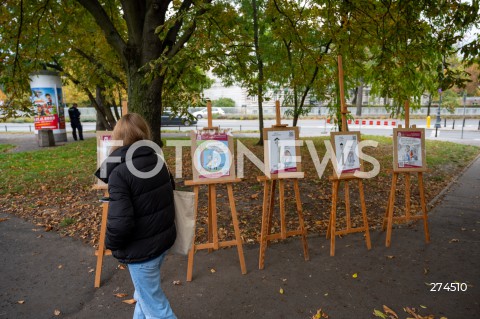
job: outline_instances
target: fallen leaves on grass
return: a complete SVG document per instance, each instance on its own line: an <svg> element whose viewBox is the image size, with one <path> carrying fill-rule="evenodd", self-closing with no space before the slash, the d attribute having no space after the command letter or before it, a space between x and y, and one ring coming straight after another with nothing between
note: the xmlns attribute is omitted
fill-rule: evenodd
<svg viewBox="0 0 480 319"><path fill-rule="evenodd" d="M76 149L74 157L66 159L72 163L72 169L62 170L69 178L53 178L52 174L60 171L56 169L41 170L36 180L27 182L21 179L16 183L7 183L6 195L0 198L0 208L3 212L10 213L25 219L40 227L45 231L57 231L63 236L75 237L95 247L98 245L100 225L102 214L102 204L97 201L104 193L100 190L92 190L95 155L95 148ZM318 177L315 166L306 147L301 149L302 167L307 177L299 182L305 226L309 233L326 233L331 205L331 183L327 177L332 174L332 165L329 163L322 177ZM257 243L261 228L263 186L255 178L262 173L249 161L244 162L244 171L249 172L241 182L234 184L234 190L242 240L247 243ZM390 188L384 186L391 184L392 174L386 170L391 169L391 143L383 141L377 147L369 151L369 155L374 157L380 162L381 168L380 174L372 179L363 181L369 224L372 229L381 229ZM461 161L452 166L451 162L429 165L430 173L424 176L425 193L427 202L432 199L465 167L478 151L441 153L449 149L440 145L428 145L430 158L447 158L452 154L464 154ZM227 191L223 186L217 188L218 227L224 230L219 235L224 240L232 240L234 235L231 217ZM200 186L198 221L195 236L197 244L208 242L207 186ZM292 183L286 182L285 189L286 199L284 203L287 216L288 228L296 229L298 224ZM183 186L183 181L192 178L191 150L185 149L182 156L183 179L176 179L177 187L189 190ZM336 227L340 229L345 226L344 191L340 188ZM255 145L256 139L241 139L242 143L259 158L263 158L263 147ZM413 177L411 182L412 194L411 199L412 211L420 207L417 180ZM350 199L352 210L359 211L359 195L356 187L352 187ZM167 147L164 151L170 167L175 168L175 149ZM319 156L325 154L324 138L314 138L314 143ZM395 211L401 209L405 204L404 196L396 196ZM352 227L362 226L361 216L352 214ZM272 230L278 232L280 224L276 215L272 221ZM401 176L396 191L403 194L405 185ZM276 209L280 206L277 192L274 199ZM55 184L44 184L48 180L56 180ZM15 186L22 186L20 191L16 190ZM65 223L66 219L72 223ZM7 157L6 161L13 160Z"/></svg>

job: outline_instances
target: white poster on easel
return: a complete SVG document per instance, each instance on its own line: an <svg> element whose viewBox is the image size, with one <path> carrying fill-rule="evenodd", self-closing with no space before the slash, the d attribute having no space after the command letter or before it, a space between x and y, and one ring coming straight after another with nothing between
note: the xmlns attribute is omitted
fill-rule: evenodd
<svg viewBox="0 0 480 319"><path fill-rule="evenodd" d="M277 174L283 172L297 172L297 164L295 158L297 157L295 139L296 141L296 135L294 130L272 130L267 133L267 138L269 150L269 154L268 158L269 160L270 174Z"/></svg>

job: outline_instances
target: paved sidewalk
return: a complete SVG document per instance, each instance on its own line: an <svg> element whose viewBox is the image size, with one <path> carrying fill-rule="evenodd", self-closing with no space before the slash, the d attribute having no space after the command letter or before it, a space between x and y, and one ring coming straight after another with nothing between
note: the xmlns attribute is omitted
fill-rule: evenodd
<svg viewBox="0 0 480 319"><path fill-rule="evenodd" d="M452 186L443 199L429 214L431 244L425 244L422 223L394 228L391 248L385 248L385 232L371 231L372 250L367 251L361 234L353 234L337 240L336 257L329 257L329 243L322 234L310 234L308 241L310 248L310 261L304 261L300 239L294 238L271 245L267 248L265 270L258 270L258 245L244 245L248 274L241 275L236 248L223 249L209 254L205 251L196 253L192 283L185 282L187 258L169 255L163 267L163 287L178 318L309 318L321 307L332 319L345 318L374 318L372 311L386 305L396 311L402 319L409 316L402 311L403 307L416 307L423 315L434 314L436 318L462 319L479 318L480 314L480 159L478 158ZM127 270L117 269L118 264L113 257L107 256L103 268L101 288L93 289L95 261L92 248L76 240L61 237L55 233L45 232L36 226L9 215L0 213L0 218L8 218L0 223L0 319L36 318L131 318L134 306L121 302L133 296L133 289ZM427 283L465 283L469 286L465 292L438 291L432 293ZM115 293L127 293L125 298L116 298ZM181 285L174 285L172 281L180 281ZM61 311L59 316L54 315L55 310Z"/></svg>

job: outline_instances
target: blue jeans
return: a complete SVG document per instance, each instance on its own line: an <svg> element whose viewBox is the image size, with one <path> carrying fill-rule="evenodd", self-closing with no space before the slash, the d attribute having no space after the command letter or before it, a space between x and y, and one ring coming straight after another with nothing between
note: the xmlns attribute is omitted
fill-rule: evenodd
<svg viewBox="0 0 480 319"><path fill-rule="evenodd" d="M132 280L135 289L134 298L137 302L135 308L133 319L176 319L176 318L164 293L161 287L161 282L160 269L166 253L166 252L154 259L145 262L128 264L128 267Z"/></svg>

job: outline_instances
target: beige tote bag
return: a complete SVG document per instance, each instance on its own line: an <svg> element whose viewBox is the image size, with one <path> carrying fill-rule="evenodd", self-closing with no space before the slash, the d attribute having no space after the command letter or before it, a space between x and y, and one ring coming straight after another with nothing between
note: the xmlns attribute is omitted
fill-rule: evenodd
<svg viewBox="0 0 480 319"><path fill-rule="evenodd" d="M181 191L174 190L175 222L177 236L174 245L170 249L171 253L182 255L187 255L189 251L192 247L192 243L194 235L195 226L194 205L194 199L195 197L193 192Z"/></svg>

